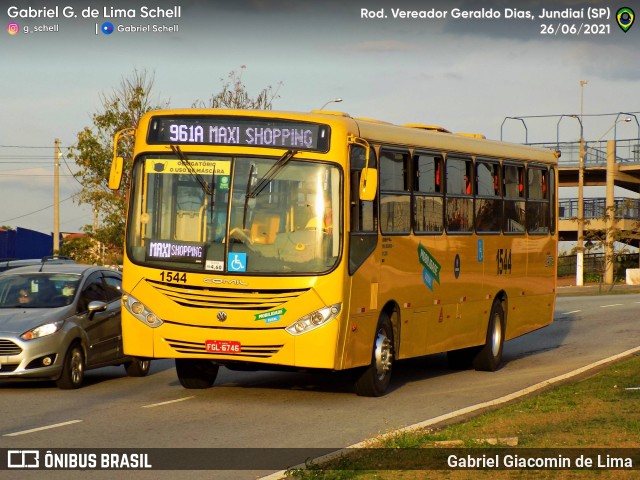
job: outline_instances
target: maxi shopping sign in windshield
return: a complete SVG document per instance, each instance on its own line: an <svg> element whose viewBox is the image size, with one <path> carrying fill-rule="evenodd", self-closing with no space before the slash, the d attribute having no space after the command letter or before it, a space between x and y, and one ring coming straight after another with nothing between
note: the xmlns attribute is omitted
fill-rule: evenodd
<svg viewBox="0 0 640 480"><path fill-rule="evenodd" d="M282 148L300 150L328 151L329 143L330 129L328 125L267 118L211 116L156 116L151 119L147 140L148 144L187 144L210 145L231 145Z"/></svg>

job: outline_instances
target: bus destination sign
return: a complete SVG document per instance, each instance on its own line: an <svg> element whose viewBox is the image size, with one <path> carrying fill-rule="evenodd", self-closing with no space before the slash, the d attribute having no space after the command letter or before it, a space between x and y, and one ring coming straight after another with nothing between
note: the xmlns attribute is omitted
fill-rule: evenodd
<svg viewBox="0 0 640 480"><path fill-rule="evenodd" d="M148 144L186 144L209 145L230 145L281 148L300 150L328 151L329 143L330 129L328 125L277 119L211 116L156 116L151 119L147 140Z"/></svg>

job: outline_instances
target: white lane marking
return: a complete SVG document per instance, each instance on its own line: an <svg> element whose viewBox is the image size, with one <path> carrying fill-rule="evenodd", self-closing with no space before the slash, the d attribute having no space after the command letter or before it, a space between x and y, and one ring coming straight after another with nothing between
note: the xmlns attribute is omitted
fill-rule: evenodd
<svg viewBox="0 0 640 480"><path fill-rule="evenodd" d="M17 436L32 433L45 430L61 427L77 423L82 422L82 420L74 420L66 422L36 428L7 434L2 435L6 437Z"/></svg>
<svg viewBox="0 0 640 480"><path fill-rule="evenodd" d="M567 315L577 313L579 313L583 310L576 310L574 311L566 312L563 314Z"/></svg>
<svg viewBox="0 0 640 480"><path fill-rule="evenodd" d="M610 305L601 305L600 308L606 308L618 306L622 306L625 304L612 304Z"/></svg>
<svg viewBox="0 0 640 480"><path fill-rule="evenodd" d="M194 398L194 396L188 396L190 397L186 397L178 399L162 402L153 404L145 405L141 408L150 408L167 405L169 404L181 402L187 400Z"/></svg>

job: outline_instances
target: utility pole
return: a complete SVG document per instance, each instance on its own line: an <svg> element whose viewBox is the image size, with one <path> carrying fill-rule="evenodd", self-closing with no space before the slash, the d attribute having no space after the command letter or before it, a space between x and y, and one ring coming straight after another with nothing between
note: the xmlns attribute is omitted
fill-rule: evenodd
<svg viewBox="0 0 640 480"><path fill-rule="evenodd" d="M576 286L584 286L583 274L584 272L584 181L585 155L584 132L582 120L583 114L584 86L589 82L586 80L580 80L581 93L580 98L580 141L579 162L578 201L578 223L576 257Z"/></svg>
<svg viewBox="0 0 640 480"><path fill-rule="evenodd" d="M616 213L614 191L614 179L616 166L615 162L616 140L608 140L607 145L606 189L606 226L605 255L605 279L604 283L607 285L613 285L614 281L614 274L615 252L614 248L616 223Z"/></svg>
<svg viewBox="0 0 640 480"><path fill-rule="evenodd" d="M54 203L53 207L54 211L53 226L53 255L58 254L60 247L59 242L60 232L59 209L59 164L60 144L60 140L56 138L54 142Z"/></svg>

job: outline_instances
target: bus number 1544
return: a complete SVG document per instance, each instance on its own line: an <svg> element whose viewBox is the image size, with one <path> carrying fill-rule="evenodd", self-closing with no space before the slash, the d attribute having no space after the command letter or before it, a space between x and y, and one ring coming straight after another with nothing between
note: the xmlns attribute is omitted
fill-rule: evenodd
<svg viewBox="0 0 640 480"><path fill-rule="evenodd" d="M511 274L512 270L512 260L511 249L498 249L496 255L497 271L497 275Z"/></svg>

